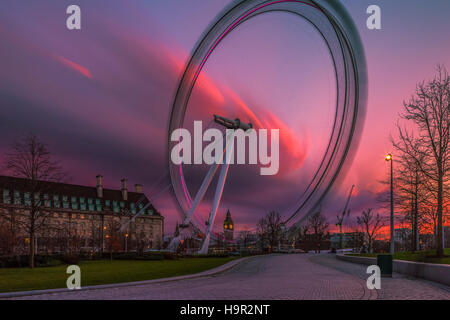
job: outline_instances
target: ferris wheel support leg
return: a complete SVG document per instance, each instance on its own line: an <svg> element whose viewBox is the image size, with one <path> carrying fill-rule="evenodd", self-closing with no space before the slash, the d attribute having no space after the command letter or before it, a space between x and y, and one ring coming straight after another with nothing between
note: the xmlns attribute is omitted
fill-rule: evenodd
<svg viewBox="0 0 450 320"><path fill-rule="evenodd" d="M202 200L207 190L210 185L217 170L226 153L227 147L230 143L233 143L234 135L228 136L227 143L225 146L219 162L213 164L210 168L201 185L199 190L196 195L192 204L182 224L185 226L189 224L193 214ZM184 233L182 230L180 236L173 238L168 246L170 251L176 251L177 248Z"/></svg>
<svg viewBox="0 0 450 320"><path fill-rule="evenodd" d="M231 134L227 140L227 144L226 153L225 161L222 165L216 190L211 211L209 218L207 230L202 246L198 253L201 254L207 254L208 252L211 231L213 226L215 217L220 203L228 171L231 160L231 156L233 155L233 148L234 134Z"/></svg>
<svg viewBox="0 0 450 320"><path fill-rule="evenodd" d="M190 222L191 218L197 207L203 199L204 196L220 164L216 163L212 165L211 166L198 192L186 217L183 222L184 225L186 225Z"/></svg>
<svg viewBox="0 0 450 320"><path fill-rule="evenodd" d="M220 202L223 192L225 182L229 166L229 162L222 165L222 166L216 191L213 202L211 213L209 217L208 226L202 246L198 253L201 254L207 254L208 252L211 231L214 223L215 218Z"/></svg>
<svg viewBox="0 0 450 320"><path fill-rule="evenodd" d="M212 164L199 190L196 195L196 196L188 213L183 221L182 225L187 226L190 222L192 216L199 204L202 200L220 164L217 163L213 165ZM170 251L175 252L177 249L181 239L184 235L183 227L179 236L172 238L172 239L168 247Z"/></svg>

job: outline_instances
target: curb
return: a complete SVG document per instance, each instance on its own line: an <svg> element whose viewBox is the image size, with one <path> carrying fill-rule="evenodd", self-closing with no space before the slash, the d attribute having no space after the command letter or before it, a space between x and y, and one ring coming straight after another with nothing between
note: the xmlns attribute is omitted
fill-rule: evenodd
<svg viewBox="0 0 450 320"><path fill-rule="evenodd" d="M442 264L435 264L419 262L415 262L403 260L399 260L393 259L393 272L427 280L439 283L450 287L450 265ZM365 257L342 255L336 255L336 259L348 262L361 264L366 265L377 264L377 258L371 257Z"/></svg>
<svg viewBox="0 0 450 320"><path fill-rule="evenodd" d="M14 298L18 297L40 295L46 294L63 293L78 292L82 291L124 287L133 286L153 284L177 281L192 279L210 276L222 273L227 271L239 264L258 256L250 256L231 261L212 269L200 272L200 273L171 277L158 279L129 282L110 284L87 286L77 290L72 290L65 288L50 289L40 290L24 291L0 293L0 299Z"/></svg>

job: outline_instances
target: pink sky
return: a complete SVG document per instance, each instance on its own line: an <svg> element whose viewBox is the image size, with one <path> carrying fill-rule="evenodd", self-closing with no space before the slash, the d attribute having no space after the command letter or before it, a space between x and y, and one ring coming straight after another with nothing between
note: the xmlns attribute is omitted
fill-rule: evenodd
<svg viewBox="0 0 450 320"><path fill-rule="evenodd" d="M0 39L5 49L0 52L1 119L0 128L3 137L0 150L5 151L12 140L31 130L43 138L73 177L73 183L94 185L95 174L103 173L107 187L118 188L121 177L128 177L130 184L142 183L150 199L169 183L167 179L158 180L167 168L165 143L169 111L180 74L192 48L211 20L229 2L224 0L181 2L174 11L174 3L159 1L131 1L126 10L120 2L113 2L106 10L89 1L80 1L89 23L80 33L72 33L58 26L62 4L43 3L37 15L36 10L13 1L0 3ZM329 56L315 31L299 18L282 13L271 13L251 20L232 32L211 56L194 90L187 116L205 119L213 112L237 113L255 122L255 115L264 126L276 126L282 129L282 166L280 175L264 179L256 175L254 170L231 172L217 221L222 221L229 206L237 228L253 227L256 221L269 210L287 211L310 178L324 149L334 114L334 80ZM369 207L377 208L376 194L384 189L378 181L388 177L388 166L383 156L392 150L389 140L402 107L402 101L409 98L418 82L432 77L438 62L450 66L450 42L446 34L437 35L435 30L448 30L450 23L446 17L438 18L450 9L449 1L435 1L424 6L423 1L411 1L409 6L379 0L383 13L383 30L368 30L365 25L365 10L371 2L342 0L358 27L365 48L368 68L369 92L365 126L354 161L340 187L335 189L323 208L333 226L335 214L342 208L351 185L356 184L355 195L351 202L352 217ZM166 230L170 233L179 217L170 194L164 193L153 201L166 218ZM194 176L190 185L194 192L201 176Z"/></svg>

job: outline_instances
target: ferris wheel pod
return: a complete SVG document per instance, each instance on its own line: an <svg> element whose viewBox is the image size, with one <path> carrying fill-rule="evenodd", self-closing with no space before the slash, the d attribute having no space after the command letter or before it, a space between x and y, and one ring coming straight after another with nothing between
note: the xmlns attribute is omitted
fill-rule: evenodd
<svg viewBox="0 0 450 320"><path fill-rule="evenodd" d="M309 22L319 33L328 47L335 71L336 83L336 111L331 136L317 172L313 176L305 191L301 194L293 210L289 214L285 222L291 225L300 222L310 214L325 197L332 185L336 183L352 160L353 152L358 143L364 120L365 115L367 92L367 78L365 57L363 47L356 28L351 18L345 9L338 1L330 0L306 0L302 1L292 0L247 0L234 2L220 13L215 20L202 36L193 51L179 84L173 103L169 126L169 136L176 129L183 127L187 106L193 89L197 79L208 59L224 38L232 32L237 32L239 26L255 16L274 11L285 12L299 16ZM175 196L184 220L193 202L184 178L182 165L175 165L169 160L169 170ZM195 227L201 230L206 230L206 226L201 218L197 218L191 221ZM168 146L170 151L178 143L168 139Z"/></svg>

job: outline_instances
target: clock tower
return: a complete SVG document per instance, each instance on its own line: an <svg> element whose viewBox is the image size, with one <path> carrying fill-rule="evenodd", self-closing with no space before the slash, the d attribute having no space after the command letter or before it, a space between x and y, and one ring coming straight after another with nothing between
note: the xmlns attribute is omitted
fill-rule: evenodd
<svg viewBox="0 0 450 320"><path fill-rule="evenodd" d="M229 240L233 240L234 226L233 220L232 220L230 211L228 210L227 209L226 219L225 217L224 224L224 231L225 239Z"/></svg>

